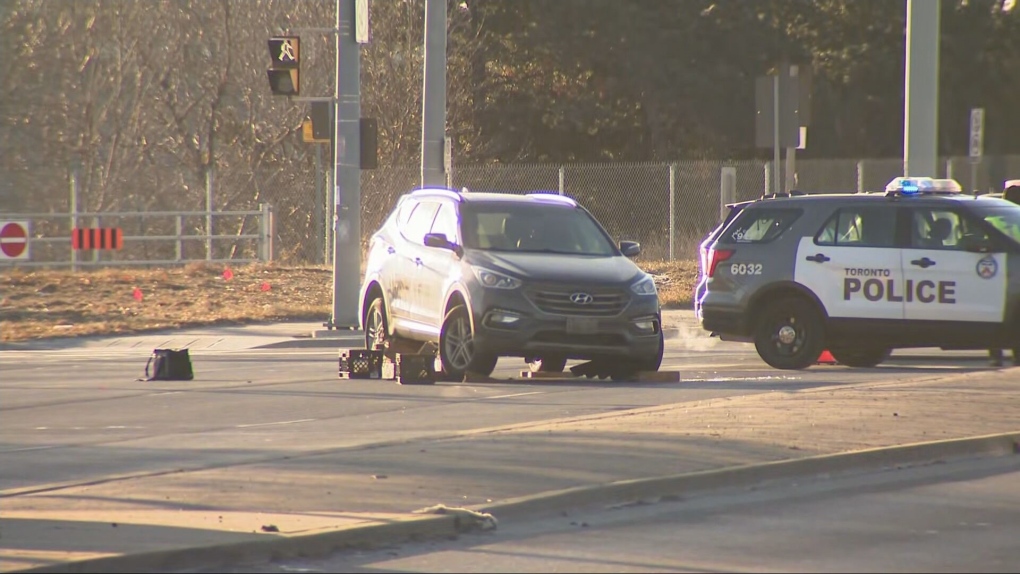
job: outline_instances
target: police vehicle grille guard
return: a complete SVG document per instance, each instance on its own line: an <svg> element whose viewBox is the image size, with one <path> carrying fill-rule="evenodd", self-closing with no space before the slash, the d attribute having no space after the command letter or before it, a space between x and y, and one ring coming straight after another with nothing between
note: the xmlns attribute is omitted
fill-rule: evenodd
<svg viewBox="0 0 1020 574"><path fill-rule="evenodd" d="M610 317L618 315L626 308L630 300L629 295L624 291L616 289L611 290L581 287L573 288L566 288L562 286L539 286L525 291L526 296L532 304L545 313L574 316L599 317ZM573 301L570 297L579 293L590 294L590 301L580 304Z"/></svg>

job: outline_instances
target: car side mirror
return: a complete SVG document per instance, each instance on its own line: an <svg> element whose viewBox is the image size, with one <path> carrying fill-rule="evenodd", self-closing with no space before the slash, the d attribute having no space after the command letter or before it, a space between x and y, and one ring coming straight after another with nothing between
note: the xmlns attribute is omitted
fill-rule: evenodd
<svg viewBox="0 0 1020 574"><path fill-rule="evenodd" d="M619 246L621 252L624 256L629 257L633 257L639 255L641 252L641 248L640 243L633 241L620 241Z"/></svg>
<svg viewBox="0 0 1020 574"><path fill-rule="evenodd" d="M455 252L459 256L463 255L463 250L461 246L449 241L445 235L441 233L429 233L424 236L424 244L429 247L447 249Z"/></svg>

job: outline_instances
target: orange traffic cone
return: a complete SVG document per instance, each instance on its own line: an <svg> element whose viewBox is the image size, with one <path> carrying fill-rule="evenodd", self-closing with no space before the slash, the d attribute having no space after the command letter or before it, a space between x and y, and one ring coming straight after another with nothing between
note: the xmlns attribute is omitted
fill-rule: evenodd
<svg viewBox="0 0 1020 574"><path fill-rule="evenodd" d="M817 360L817 364L829 364L834 365L838 363L833 356L830 351L826 349L822 352Z"/></svg>

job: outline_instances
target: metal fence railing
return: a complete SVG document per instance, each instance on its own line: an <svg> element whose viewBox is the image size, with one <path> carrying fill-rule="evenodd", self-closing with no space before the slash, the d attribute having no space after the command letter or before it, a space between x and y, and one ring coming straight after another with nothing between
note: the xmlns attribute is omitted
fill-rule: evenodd
<svg viewBox="0 0 1020 574"><path fill-rule="evenodd" d="M243 165L220 166L202 176L167 164L105 178L61 168L12 171L0 176L0 220L8 220L20 213L45 213L51 220L68 222L76 211L80 218L100 218L104 226L121 225L132 243L142 243L148 251L132 261L164 261L249 258L264 258L259 248L238 243L259 228L257 220L264 204L272 204L274 228L263 244L272 241L272 258L291 264L326 264L332 262L334 200L327 161L320 159L313 164L254 168ZM452 187L483 191L521 192L539 190L553 190L578 199L615 237L640 241L649 258L693 258L698 241L718 222L722 168L735 175L735 202L759 197L768 187L770 162L693 160L663 163L629 163L456 165L447 176ZM877 159L801 159L796 162L797 189L810 193L848 192L880 189L903 171L901 158ZM378 227L401 195L418 186L422 176L419 164L362 171L361 182L361 232L363 243ZM1020 156L994 156L973 163L967 156L942 158L937 177L954 177L968 190L997 191L1005 179L1020 177ZM144 235L177 236L176 225L186 234L204 234L213 218L215 239L164 240L163 252L153 255L157 243L135 241ZM173 213L157 224L153 218L115 223L112 213L141 212ZM112 260L113 255L92 255L88 264ZM44 230L48 234L56 233L65 243L69 229Z"/></svg>
<svg viewBox="0 0 1020 574"><path fill-rule="evenodd" d="M0 268L21 267L78 268L133 265L163 266L181 264L196 261L241 263L273 260L273 210L269 204L263 204L259 211L176 212L163 211L83 213L58 214L52 213L0 213L0 221L20 222L28 229L26 259L0 259ZM77 228L115 228L121 231L124 245L118 249L73 249L71 231Z"/></svg>

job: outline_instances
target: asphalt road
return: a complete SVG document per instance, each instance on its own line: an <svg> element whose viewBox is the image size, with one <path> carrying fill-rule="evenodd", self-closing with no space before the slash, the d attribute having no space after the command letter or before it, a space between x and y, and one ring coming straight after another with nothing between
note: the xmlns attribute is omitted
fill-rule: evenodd
<svg viewBox="0 0 1020 574"><path fill-rule="evenodd" d="M454 433L550 419L729 396L804 389L825 385L911 378L988 368L980 353L949 354L936 351L895 355L887 366L865 371L825 365L799 372L777 371L762 363L749 345L698 338L668 340L663 368L680 370L681 383L621 383L584 379L567 383L512 381L480 384L454 383L405 387L390 381L338 380L336 349L312 348L262 349L192 352L196 378L187 382L139 382L148 355L136 349L74 349L43 351L4 351L0 367L0 451L5 471L0 476L0 497L7 498L131 476L149 476L299 457L341 448L364 450L396 441L447 436ZM506 379L520 373L523 360L501 360L494 377Z"/></svg>
<svg viewBox="0 0 1020 574"><path fill-rule="evenodd" d="M1018 572L1020 563L1016 542L1020 537L1020 460L1009 458L959 460L951 463L814 480L734 492L720 491L675 501L606 509L548 519L501 523L498 530L466 535L454 541L409 544L367 552L348 552L317 560L289 559L274 563L244 564L194 572L808 572Z"/></svg>

